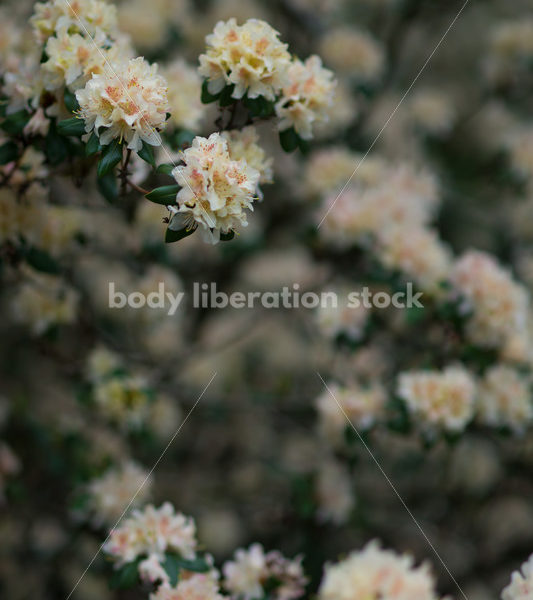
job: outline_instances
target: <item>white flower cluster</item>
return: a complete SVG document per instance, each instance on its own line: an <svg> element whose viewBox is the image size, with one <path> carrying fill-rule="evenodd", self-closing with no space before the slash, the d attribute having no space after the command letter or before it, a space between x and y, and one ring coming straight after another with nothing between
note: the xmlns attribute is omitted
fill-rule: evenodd
<svg viewBox="0 0 533 600"><path fill-rule="evenodd" d="M398 383L398 395L405 400L409 411L421 419L422 423L432 427L441 427L451 432L461 432L472 418L474 413L476 386L474 378L462 367L450 366L441 372L433 371L405 372L400 375Z"/></svg>
<svg viewBox="0 0 533 600"><path fill-rule="evenodd" d="M217 94L227 86L234 85L231 96L236 99L247 97L253 99L260 97L276 103L275 108L281 131L294 127L295 131L304 139L311 139L313 123L327 120L327 109L332 105L335 83L332 72L322 67L322 62L318 56L312 56L303 62L296 58L292 59L286 47L279 39L279 33L265 22L257 19L250 19L239 26L234 18L225 22L221 21L216 25L213 33L206 37L207 49L200 57L199 73L207 80L209 93Z"/></svg>
<svg viewBox="0 0 533 600"><path fill-rule="evenodd" d="M512 572L511 581L508 586L506 586L502 592L501 599L504 600L528 600L533 597L533 555L531 555L528 560L522 565L520 570Z"/></svg>
<svg viewBox="0 0 533 600"><path fill-rule="evenodd" d="M342 440L342 435L347 427L351 427L350 423L358 429L366 430L374 425L384 411L386 400L385 390L380 384L377 383L365 386L358 384L354 384L344 387L334 384L329 384L329 390L325 390L316 401L316 405L320 419L320 425L322 432L331 443L335 444Z"/></svg>
<svg viewBox="0 0 533 600"><path fill-rule="evenodd" d="M275 590L269 590L269 595L277 600L292 600L300 597L303 593L306 581L301 564L301 556L292 560L285 558L279 551L273 551L266 553L261 545L256 543L250 546L248 550L240 549L235 552L235 560L226 562L223 567L224 586L232 595L232 597L247 600L258 600L265 597L264 585L271 580L276 582Z"/></svg>
<svg viewBox="0 0 533 600"><path fill-rule="evenodd" d="M147 565L161 563L165 557L165 552L175 552L185 559L193 559L196 554L196 529L193 519L180 513L176 513L172 505L168 502L157 508L149 504L142 510L134 510L129 518L124 520L118 528L112 530L108 541L104 544L103 549L113 560L118 567L133 561L139 557L147 557L139 566L140 573L150 573L151 569L147 569Z"/></svg>
<svg viewBox="0 0 533 600"><path fill-rule="evenodd" d="M222 600L225 598L219 593L219 589L215 579L209 575L204 574L194 573L186 579L180 579L176 587L172 587L164 583L158 587L155 593L150 594L150 600Z"/></svg>
<svg viewBox="0 0 533 600"><path fill-rule="evenodd" d="M324 576L320 587L318 596L320 600L352 600L356 598L362 598L370 600L437 600L438 596L435 590L435 583L428 566L424 564L415 568L413 557L406 555L399 555L389 550L383 550L378 542L374 541L367 544L362 550L353 552L345 559L336 564L326 566Z"/></svg>
<svg viewBox="0 0 533 600"><path fill-rule="evenodd" d="M288 81L282 90L282 95L275 107L276 113L280 120L278 128L282 131L292 127L301 138L307 140L312 139L313 123L327 120L328 108L332 103L334 90L336 83L332 72L324 68L321 59L315 55L308 58L305 62L295 59L290 66L287 73Z"/></svg>
<svg viewBox="0 0 533 600"><path fill-rule="evenodd" d="M171 115L170 122L177 127L195 131L199 126L205 115L205 106L201 101L201 79L196 69L190 66L182 59L177 59L162 69L162 74L167 82L168 86L168 94L169 111Z"/></svg>
<svg viewBox="0 0 533 600"><path fill-rule="evenodd" d="M182 157L183 165L177 166L172 173L177 182L184 187L177 193L177 201L179 205L169 226L170 229L178 230L200 226L204 239L214 243L218 241L221 233L228 233L238 225L247 226L246 209L254 210L252 206L260 176L260 172L248 164L245 159L235 160L231 158L227 140L218 133L214 133L208 138L196 137L191 147L184 151Z"/></svg>
<svg viewBox="0 0 533 600"><path fill-rule="evenodd" d="M129 462L119 468L111 468L100 477L91 481L87 487L87 492L89 496L89 502L87 508L91 512L93 522L98 525L105 523L110 525L121 516L123 512L130 504L134 507L145 502L150 493L152 482L146 471L133 462Z"/></svg>
<svg viewBox="0 0 533 600"><path fill-rule="evenodd" d="M206 37L207 51L199 57L200 64L199 74L208 79L208 90L215 95L227 85L235 85L231 96L238 99L247 94L250 99L262 96L273 101L287 80L287 72L291 59L286 45L279 40L279 33L266 22L256 19L250 19L239 26L234 18L225 22L219 21L211 34Z"/></svg>
<svg viewBox="0 0 533 600"><path fill-rule="evenodd" d="M131 150L140 151L143 142L154 146L161 145L162 141L159 132L165 128L168 109L167 86L165 79L157 73L157 65L150 65L141 56L122 65L106 66L101 74L94 75L84 88L75 93L80 106L80 115L85 121L86 133L93 131L97 134L102 145L107 145L114 139L124 139Z"/></svg>
<svg viewBox="0 0 533 600"><path fill-rule="evenodd" d="M482 346L501 346L510 338L526 329L528 313L529 297L526 289L514 281L509 273L500 266L494 258L484 252L471 250L465 253L454 263L449 280L466 301L465 310L470 309L474 311L468 322L467 332L471 340Z"/></svg>

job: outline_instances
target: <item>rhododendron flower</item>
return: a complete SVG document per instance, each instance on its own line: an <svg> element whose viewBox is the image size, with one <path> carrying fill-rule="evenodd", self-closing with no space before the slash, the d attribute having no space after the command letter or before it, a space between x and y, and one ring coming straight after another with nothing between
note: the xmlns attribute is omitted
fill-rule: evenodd
<svg viewBox="0 0 533 600"><path fill-rule="evenodd" d="M168 109L167 86L165 79L157 73L157 65L150 65L140 57L114 67L106 66L103 73L94 75L87 83L85 88L76 92L76 97L80 105L80 114L85 120L85 126L88 133L94 130L102 145L107 145L114 139L124 139L128 144L128 148L138 151L142 148L142 141L155 146L161 145L160 131L164 129Z"/></svg>
<svg viewBox="0 0 533 600"><path fill-rule="evenodd" d="M200 62L199 73L208 80L208 90L215 95L227 85L235 84L231 97L241 98L246 94L251 98L262 96L273 101L286 80L287 70L290 64L290 55L287 50L287 46L278 39L279 33L266 22L256 19L250 19L242 25L238 25L233 17L226 22L218 22L212 34L206 36L207 51L199 57Z"/></svg>
<svg viewBox="0 0 533 600"><path fill-rule="evenodd" d="M311 56L305 62L295 59L288 70L288 83L283 87L281 99L276 103L276 113L280 119L279 128L282 131L291 127L304 139L311 139L313 122L327 120L327 108L332 104L334 90L336 83L332 72L322 66L322 60L317 56Z"/></svg>
<svg viewBox="0 0 533 600"><path fill-rule="evenodd" d="M228 233L238 225L247 226L246 209L253 210L252 205L260 175L259 171L247 164L245 160L233 160L230 155L227 142L219 133L214 133L208 139L196 136L191 147L184 151L182 159L185 164L176 167L172 173L178 183L183 186L177 195L178 209L174 209L175 213L169 227L175 230L194 227L200 225L206 238L214 243L218 241L220 233Z"/></svg>

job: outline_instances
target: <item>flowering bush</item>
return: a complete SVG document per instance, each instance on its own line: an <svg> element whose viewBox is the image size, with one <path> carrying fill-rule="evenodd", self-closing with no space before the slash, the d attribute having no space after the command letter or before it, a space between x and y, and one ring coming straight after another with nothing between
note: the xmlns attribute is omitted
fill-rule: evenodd
<svg viewBox="0 0 533 600"><path fill-rule="evenodd" d="M5 0L0 9L0 303L3 309L0 356L0 597L87 600L524 600L533 598L532 426L533 128L531 121L533 26L526 2L429 2L425 0L197 0Z"/></svg>

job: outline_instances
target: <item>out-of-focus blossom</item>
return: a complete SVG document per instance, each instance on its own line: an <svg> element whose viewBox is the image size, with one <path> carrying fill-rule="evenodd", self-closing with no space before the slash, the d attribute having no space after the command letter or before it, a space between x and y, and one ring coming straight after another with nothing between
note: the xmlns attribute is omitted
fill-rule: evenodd
<svg viewBox="0 0 533 600"><path fill-rule="evenodd" d="M405 400L409 411L431 427L440 427L452 432L462 431L473 417L475 404L476 383L472 376L463 368L454 366L445 368L442 372L430 371L407 372L400 374L398 384L398 395Z"/></svg>
<svg viewBox="0 0 533 600"><path fill-rule="evenodd" d="M427 564L415 567L413 558L409 555L399 555L389 550L383 550L378 542L374 541L367 544L362 550L353 552L346 558L337 564L327 565L320 587L318 597L322 600L351 600L358 598L397 600L437 600L438 596L435 590L435 582Z"/></svg>
<svg viewBox="0 0 533 600"><path fill-rule="evenodd" d="M170 123L177 127L196 131L205 115L205 106L201 101L201 79L196 70L185 62L183 59L178 59L161 69L162 74L167 82L168 88L167 94L169 103Z"/></svg>
<svg viewBox="0 0 533 600"><path fill-rule="evenodd" d="M493 427L507 426L517 433L523 432L528 425L533 421L533 406L529 381L514 369L501 365L496 365L488 370L480 383L478 396L477 411L480 421Z"/></svg>
<svg viewBox="0 0 533 600"><path fill-rule="evenodd" d="M281 99L276 103L276 113L280 120L278 127L282 131L293 127L297 134L304 139L312 139L313 123L327 120L327 109L332 103L336 83L333 73L322 66L322 60L315 55L310 57L304 62L294 59L287 72L288 82L283 86Z"/></svg>

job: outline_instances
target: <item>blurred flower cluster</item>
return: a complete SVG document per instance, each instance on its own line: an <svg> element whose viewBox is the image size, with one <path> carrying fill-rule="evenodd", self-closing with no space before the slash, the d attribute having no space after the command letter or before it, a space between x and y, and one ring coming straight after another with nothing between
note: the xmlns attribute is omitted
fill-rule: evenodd
<svg viewBox="0 0 533 600"><path fill-rule="evenodd" d="M87 600L444 600L524 600L533 598L533 307L530 300L533 283L533 5L531 0L450 2L422 0L62 0L5 0L0 8L0 301L4 317L0 325L0 596L17 600L28 598Z"/></svg>

